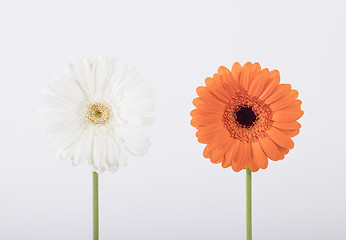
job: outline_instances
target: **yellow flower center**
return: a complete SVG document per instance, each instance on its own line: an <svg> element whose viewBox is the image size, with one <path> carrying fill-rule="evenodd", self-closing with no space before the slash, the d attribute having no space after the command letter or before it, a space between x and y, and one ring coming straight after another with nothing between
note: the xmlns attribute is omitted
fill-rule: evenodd
<svg viewBox="0 0 346 240"><path fill-rule="evenodd" d="M103 104L99 103L93 103L91 104L90 104L88 109L86 112L86 118L91 122L94 124L104 124L109 120L110 114L109 108Z"/></svg>

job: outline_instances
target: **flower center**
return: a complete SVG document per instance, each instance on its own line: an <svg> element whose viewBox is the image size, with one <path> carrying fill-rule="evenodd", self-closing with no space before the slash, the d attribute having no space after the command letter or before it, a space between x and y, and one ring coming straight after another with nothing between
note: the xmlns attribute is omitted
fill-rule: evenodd
<svg viewBox="0 0 346 240"><path fill-rule="evenodd" d="M245 128L249 128L255 124L258 118L257 115L253 110L251 106L246 106L246 105L244 106L240 106L238 110L236 110L234 114L235 120L235 121L239 123L240 126Z"/></svg>
<svg viewBox="0 0 346 240"><path fill-rule="evenodd" d="M237 95L233 96L231 101L226 105L223 117L224 126L226 127L230 134L230 136L243 142L248 143L256 141L260 138L267 136L265 131L271 126L272 122L272 117L273 113L269 106L262 101L254 97L241 93L237 93Z"/></svg>
<svg viewBox="0 0 346 240"><path fill-rule="evenodd" d="M88 109L86 112L86 118L91 122L94 124L104 124L109 120L110 114L109 108L103 104L99 103L93 103L91 104L90 104Z"/></svg>
<svg viewBox="0 0 346 240"><path fill-rule="evenodd" d="M94 113L94 117L97 118L101 118L102 116L102 112L98 111L95 111Z"/></svg>

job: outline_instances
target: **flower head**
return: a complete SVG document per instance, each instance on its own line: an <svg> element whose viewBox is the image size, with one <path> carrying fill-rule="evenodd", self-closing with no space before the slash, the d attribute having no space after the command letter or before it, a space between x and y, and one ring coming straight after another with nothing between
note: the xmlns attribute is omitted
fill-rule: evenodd
<svg viewBox="0 0 346 240"><path fill-rule="evenodd" d="M214 74L213 78L205 78L206 87L197 87L198 98L194 99L193 103L196 107L191 113L192 119L190 124L198 129L196 135L199 142L206 144L203 155L214 163L222 163L222 167L226 168L232 166L234 172L249 168L253 172L267 168L268 164L268 158L275 161L280 160L293 148L294 144L291 138L297 135L301 126L297 121L303 114L301 107L301 101L297 99L299 93L291 88L291 84L280 84L280 76L277 70L270 71L266 68L262 69L259 63L253 63L248 62L242 66L238 63L234 64L231 71L222 66L218 69L218 73Z"/></svg>
<svg viewBox="0 0 346 240"><path fill-rule="evenodd" d="M144 155L150 145L147 135L142 132L139 127L153 122L152 113L154 106L154 98L151 90L147 88L136 70L123 64L117 59L109 59L105 57L100 57L95 60L84 58L80 59L73 64L68 64L63 75L54 77L49 81L48 86L43 89L43 96L47 106L40 110L41 121L43 126L49 134L53 142L53 146L57 149L61 159L71 159L73 164L78 165L82 160L86 159L96 172L101 172L105 170L115 171L118 167L127 164L125 150L136 156Z"/></svg>

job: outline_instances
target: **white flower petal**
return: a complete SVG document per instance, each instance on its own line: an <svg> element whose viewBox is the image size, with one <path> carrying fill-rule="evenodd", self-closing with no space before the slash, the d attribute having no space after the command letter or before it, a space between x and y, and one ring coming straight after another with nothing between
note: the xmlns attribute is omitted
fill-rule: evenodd
<svg viewBox="0 0 346 240"><path fill-rule="evenodd" d="M65 68L65 69L69 75L74 81L78 82L85 93L90 94L95 93L95 85L93 79L93 65L91 61L90 61L86 58L81 58L83 59L78 59L74 65L70 64L68 64Z"/></svg>
<svg viewBox="0 0 346 240"><path fill-rule="evenodd" d="M140 85L127 92L123 95L123 98L118 104L122 106L123 107L127 107L125 106L130 105L139 101L149 101L153 102L154 100L154 96L151 90L144 86L144 85Z"/></svg>
<svg viewBox="0 0 346 240"><path fill-rule="evenodd" d="M85 131L84 130L76 146L75 152L73 157L73 161L75 165L79 164L83 158L85 159L89 155L86 150L86 149L90 149L91 143L92 138L90 138L89 132Z"/></svg>
<svg viewBox="0 0 346 240"><path fill-rule="evenodd" d="M109 86L113 72L113 64L114 66L113 60L110 60L105 57L99 57L97 62L94 66L95 77L96 91L97 94L104 94L106 90Z"/></svg>
<svg viewBox="0 0 346 240"><path fill-rule="evenodd" d="M150 142L148 136L140 131L139 129L131 128L127 127L123 127L118 130L118 132L119 136L123 143L126 149L132 154L136 156L142 156L150 146Z"/></svg>
<svg viewBox="0 0 346 240"><path fill-rule="evenodd" d="M116 69L114 69L110 82L111 94L115 96L120 96L120 97L124 94L120 92L122 90L124 82L125 77L128 70L128 67L125 65L119 62Z"/></svg>
<svg viewBox="0 0 346 240"><path fill-rule="evenodd" d="M121 109L121 115L126 119L130 117L137 116L142 116L148 113L153 111L155 107L152 101L142 101L134 103L131 105L129 105Z"/></svg>
<svg viewBox="0 0 346 240"><path fill-rule="evenodd" d="M107 138L107 157L106 159L110 167L111 166L116 165L118 166L119 164L119 146L115 143L113 138L111 137L110 136L108 140Z"/></svg>
<svg viewBox="0 0 346 240"><path fill-rule="evenodd" d="M77 130L69 129L69 131L66 131L59 134L52 135L53 139L53 147L55 147L58 151L60 153L59 156L62 160L67 159L68 159L72 160L75 153L76 147L81 136L82 136L83 132L81 129Z"/></svg>
<svg viewBox="0 0 346 240"><path fill-rule="evenodd" d="M84 141L85 141L83 145L84 150L83 148L85 158L89 164L89 165L93 166L92 157L93 146L94 138L94 134L90 131L84 131L85 136L86 134Z"/></svg>
<svg viewBox="0 0 346 240"><path fill-rule="evenodd" d="M103 152L103 147L99 139L100 137L97 135L94 136L94 137L92 153L92 161L94 168L94 170L100 170L101 168L101 159Z"/></svg>

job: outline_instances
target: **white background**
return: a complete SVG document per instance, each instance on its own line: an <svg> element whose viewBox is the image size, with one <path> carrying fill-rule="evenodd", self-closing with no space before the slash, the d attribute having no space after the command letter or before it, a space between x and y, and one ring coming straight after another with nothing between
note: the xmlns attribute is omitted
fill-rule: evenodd
<svg viewBox="0 0 346 240"><path fill-rule="evenodd" d="M101 54L120 58L123 62L136 67L156 96L156 123L146 128L151 137L152 146L143 158L130 157L128 166L113 174L107 172L100 175L100 239L144 240L208 240L245 239L245 172L236 173L211 163L202 156L204 146L196 141L195 130L189 123L196 86L204 85L204 79L216 72L219 65L231 67L234 62L259 61L263 67L280 70L282 83L289 83L299 91L305 113L301 120L302 126L301 133L294 139L296 146L283 161L276 162L270 161L268 168L253 174L253 235L255 240L346 239L346 183L345 164L346 106L345 95L346 69L345 65L346 49L346 5L344 1L148 1L79 1L61 0L2 1L0 5L0 98L1 102L0 207L0 239L70 240L68 239L92 239L92 174L86 162L75 168L66 161L58 161L47 137L38 124L38 108L44 104L41 99L41 89L52 75L61 73L63 65L81 56L95 57Z"/></svg>

